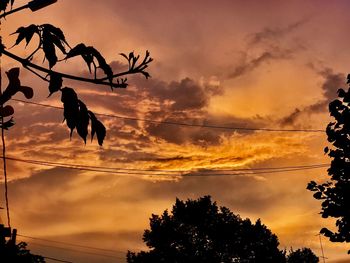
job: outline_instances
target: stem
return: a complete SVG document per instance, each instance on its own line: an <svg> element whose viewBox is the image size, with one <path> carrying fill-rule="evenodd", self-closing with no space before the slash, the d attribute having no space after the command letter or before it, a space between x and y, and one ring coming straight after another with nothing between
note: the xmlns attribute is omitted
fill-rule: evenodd
<svg viewBox="0 0 350 263"><path fill-rule="evenodd" d="M44 81L49 82L49 80L39 74L32 69L26 66L23 67L38 77Z"/></svg>
<svg viewBox="0 0 350 263"><path fill-rule="evenodd" d="M29 67L48 74L56 74L62 77L63 78L90 83L103 85L116 88L125 88L126 86L127 85L122 85L120 84L107 82L102 79L93 79L87 78L71 75L65 73L54 71L50 69L45 68L30 62L29 61L18 56L8 51L3 49L0 53L10 58L19 62L25 67ZM117 74L113 77L121 76L129 74L132 74L129 72L123 72L118 74Z"/></svg>

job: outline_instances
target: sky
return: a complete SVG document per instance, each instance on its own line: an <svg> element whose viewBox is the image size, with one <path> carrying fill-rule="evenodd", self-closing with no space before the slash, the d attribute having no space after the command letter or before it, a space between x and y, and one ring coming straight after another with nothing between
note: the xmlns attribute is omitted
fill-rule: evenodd
<svg viewBox="0 0 350 263"><path fill-rule="evenodd" d="M115 71L127 69L127 65L119 54L133 51L143 56L148 49L154 59L148 70L153 78L147 80L140 76L130 76L128 88L112 91L107 87L64 80L64 85L74 88L82 100L94 112L151 120L224 126L282 129L324 129L331 120L328 114L328 103L334 99L339 88L344 87L350 61L348 28L349 22L349 1L302 1L250 0L189 1L151 0L144 1L108 0L101 1L83 0L59 0L56 4L34 13L27 10L8 17L2 22L1 30L5 46L11 47L17 38L12 33L20 26L49 23L61 28L72 47L83 42L98 49ZM254 221L259 218L278 236L281 249L309 247L320 257L321 253L318 232L324 226L332 227L333 221L322 219L320 215L320 204L305 187L310 180L321 182L327 179L326 168L312 170L252 175L220 176L172 176L141 174L116 174L91 172L8 161L9 193L12 225L23 235L113 250L117 252L91 250L68 246L69 250L42 246L45 242L21 238L29 243L33 252L75 262L125 262L126 250L137 251L146 248L142 241L143 230L147 228L151 214L158 214L172 207L177 197L184 200L210 194L220 207L225 205L234 213ZM71 140L61 110L11 102L15 109L15 126L6 132L7 155L15 158L97 166L147 170L147 169L201 171L197 174L219 169L253 168L329 164L329 160L322 149L328 145L326 135L319 132L279 132L228 130L178 126L102 117L108 133L102 148L95 141L84 143L75 132ZM48 98L48 84L21 68L21 84L35 88L33 102L62 106L58 92ZM347 262L349 245L332 243L323 238L323 249L328 262ZM78 58L58 65L57 70L87 77L88 69ZM22 44L9 50L25 58L36 46ZM2 56L3 86L8 85L4 71L21 65ZM32 61L40 65L44 57L39 53ZM1 220L6 223L6 213L0 211ZM15 0L16 7L27 2ZM0 205L4 206L3 192ZM51 245L64 247L62 243Z"/></svg>

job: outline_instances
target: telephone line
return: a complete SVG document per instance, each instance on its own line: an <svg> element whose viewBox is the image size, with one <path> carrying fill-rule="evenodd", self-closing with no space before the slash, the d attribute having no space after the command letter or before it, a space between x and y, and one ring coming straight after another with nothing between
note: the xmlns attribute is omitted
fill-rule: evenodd
<svg viewBox="0 0 350 263"><path fill-rule="evenodd" d="M55 258L52 257L42 256L44 259L48 259L53 261L67 263L74 263L72 261L68 261Z"/></svg>
<svg viewBox="0 0 350 263"><path fill-rule="evenodd" d="M306 170L316 169L323 168L329 165L325 164L319 164L307 166L298 166L287 168L289 169L283 168L271 170L272 168L268 171L264 170L251 170L251 172L244 172L238 171L241 173L220 173L219 174L220 170L214 170L214 172L219 172L214 174L212 170L210 174L199 171L188 171L187 174L158 174L136 173L131 173L115 171L106 169L102 167L98 169L89 168L82 165L80 166L75 166L67 165L60 163L50 163L38 161L30 161L22 159L12 158L6 158L9 160L27 163L43 166L50 167L56 167L84 171L88 171L106 173L122 175L135 175L144 176L148 175L153 176L177 176L188 177L193 176L197 177L204 176L202 177L213 176L234 176L245 175L264 174L268 174L286 172ZM236 172L233 169L232 172Z"/></svg>
<svg viewBox="0 0 350 263"><path fill-rule="evenodd" d="M95 115L112 118L116 118L126 120L146 122L160 124L173 125L189 127L206 128L218 129L229 130L255 131L276 132L293 132L316 133L325 133L325 130L319 129L284 129L262 128L236 127L222 126L200 124L194 124L177 122L169 121L160 121L141 118L121 116L119 115L99 113L95 113ZM40 103L27 101L18 99L11 99L14 101L32 105L50 108L58 109L63 110L63 107L54 106L47 104Z"/></svg>
<svg viewBox="0 0 350 263"><path fill-rule="evenodd" d="M173 170L151 169L147 169L125 168L116 167L96 166L84 165L74 164L70 164L59 162L52 162L40 160L26 159L22 159L11 157L5 157L9 160L24 162L33 163L38 163L56 165L60 165L76 167L81 167L85 168L113 170L122 171L126 170L127 171L136 171L140 172L151 171L157 172L182 173L187 173L191 171L186 170ZM204 172L208 169L208 171L248 171L271 170L289 169L300 168L320 167L319 166L325 167L330 165L328 164L322 163L320 164L301 165L291 166L270 167L248 168L225 169L215 169L203 168L199 168L199 171ZM0 157L1 159L1 154Z"/></svg>
<svg viewBox="0 0 350 263"><path fill-rule="evenodd" d="M52 245L48 245L34 242L31 242L30 245L33 245L45 247L59 249L73 252L77 252L77 253L93 255L98 256L111 258L118 259L126 259L123 257L121 257L110 255L99 253L85 251L74 249L61 247Z"/></svg>
<svg viewBox="0 0 350 263"><path fill-rule="evenodd" d="M54 243L59 244L76 247L83 248L87 249L96 250L107 252L118 253L125 253L125 251L120 251L108 249L99 248L90 246L81 245L67 242L51 240L50 239L46 239L34 237L29 236L25 235L17 234L17 236L25 238L30 239L41 241Z"/></svg>

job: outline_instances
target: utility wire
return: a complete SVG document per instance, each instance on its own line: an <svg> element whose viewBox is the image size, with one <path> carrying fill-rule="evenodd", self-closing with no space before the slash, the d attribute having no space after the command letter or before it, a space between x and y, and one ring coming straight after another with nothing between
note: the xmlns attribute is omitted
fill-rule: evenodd
<svg viewBox="0 0 350 263"><path fill-rule="evenodd" d="M107 167L97 166L99 168L92 168L88 166L82 165L72 165L60 163L47 162L36 160L16 159L18 158L7 157L8 160L27 163L37 165L49 167L55 167L85 171L89 171L105 173L122 175L155 176L181 176L185 177L196 176L196 177L203 176L232 176L245 175L264 174L268 174L286 172L306 170L316 169L323 168L328 166L328 164L315 164L307 166L290 166L286 168L284 167L281 168L279 167L270 168L266 170L262 170L261 168L252 169L248 169L243 171L238 169L236 170L230 170L231 173L220 173L223 172L219 170L197 171L188 171L178 174L168 173L147 173L140 169L139 173L133 172L128 172L118 171L112 170Z"/></svg>
<svg viewBox="0 0 350 263"><path fill-rule="evenodd" d="M75 252L83 254L93 255L98 256L111 258L118 259L126 259L123 257L121 257L110 255L99 253L84 251L76 249L66 248L52 245L48 245L34 242L31 242L30 245L33 245L45 247L59 249L68 251Z"/></svg>
<svg viewBox="0 0 350 263"><path fill-rule="evenodd" d="M58 241L47 239L40 238L28 236L26 235L17 234L17 236L29 239L41 241L54 243L59 244L76 247L83 248L87 249L96 250L107 252L118 253L125 253L125 251L120 251L108 249L106 249L94 247L82 245L66 242Z"/></svg>
<svg viewBox="0 0 350 263"><path fill-rule="evenodd" d="M68 261L55 258L52 257L42 256L44 259L48 259L53 261L67 263L74 263L72 261Z"/></svg>
<svg viewBox="0 0 350 263"><path fill-rule="evenodd" d="M5 157L9 160L19 161L31 163L38 163L56 165L61 165L74 167L78 167L89 168L113 170L122 171L133 171L144 172L146 171L170 173L188 173L190 170L173 170L151 169L147 169L127 168L113 167L99 166L95 166L76 164L71 164L59 162L52 162L40 160L25 159L21 159L12 157ZM250 171L269 170L273 170L301 168L320 167L325 167L330 165L328 164L322 163L320 164L301 165L295 166L290 166L270 167L248 168L223 169L221 169L199 168L199 171L241 171Z"/></svg>
<svg viewBox="0 0 350 263"><path fill-rule="evenodd" d="M294 132L317 133L324 133L326 130L318 129L284 129L262 128L236 127L221 126L202 124L194 124L177 122L169 121L160 121L141 118L131 117L109 114L99 113L95 113L95 115L112 118L116 118L125 120L138 121L152 123L169 125L173 125L189 127L206 128L218 129L229 130L255 131L276 132ZM63 107L54 106L47 104L40 103L27 101L18 99L11 99L14 101L44 107L58 109L63 110Z"/></svg>

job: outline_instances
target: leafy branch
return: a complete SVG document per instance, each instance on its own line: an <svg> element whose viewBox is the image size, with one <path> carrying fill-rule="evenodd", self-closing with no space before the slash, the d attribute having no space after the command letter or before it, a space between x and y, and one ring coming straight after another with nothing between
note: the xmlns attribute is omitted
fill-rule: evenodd
<svg viewBox="0 0 350 263"><path fill-rule="evenodd" d="M108 86L113 90L115 88L126 88L128 84L126 76L134 74L141 74L149 79L150 75L146 70L153 60L148 50L142 61L139 64L140 55L135 56L134 51L127 56L123 53L120 55L127 59L129 67L127 71L115 73L98 50L93 47L81 43L72 48L68 43L62 30L52 25L48 24L36 25L32 24L26 27L20 27L12 34L18 34L14 46L20 45L24 41L27 47L36 36L38 39L38 45L34 50L27 58L23 58L16 55L7 50L5 46L0 45L0 55L4 55L22 64L23 67L31 72L44 81L48 82L49 96L59 91L62 93L61 100L64 106L64 118L71 131L70 136L75 128L80 136L86 144L89 123L91 126L91 139L97 134L98 142L101 146L106 134L106 130L103 125L78 97L73 88L63 87L64 78L82 82ZM68 60L75 57L81 57L86 64L90 73L95 77L89 78L69 74L53 70L57 63ZM44 55L44 60L48 61L48 68L33 63L34 58L41 50ZM4 92L0 97L0 104L2 105L10 99L14 94L6 97ZM9 111L1 115L11 116L14 111L12 107L6 109ZM19 68L10 69L16 72L16 77L19 83ZM98 79L99 70L106 76ZM60 53L62 58L58 59ZM5 110L7 106L2 109Z"/></svg>

